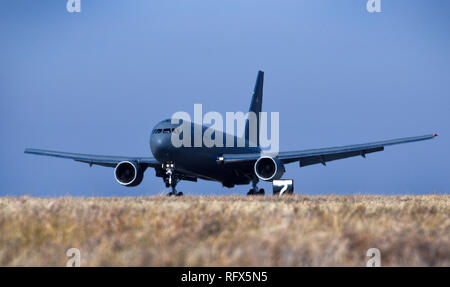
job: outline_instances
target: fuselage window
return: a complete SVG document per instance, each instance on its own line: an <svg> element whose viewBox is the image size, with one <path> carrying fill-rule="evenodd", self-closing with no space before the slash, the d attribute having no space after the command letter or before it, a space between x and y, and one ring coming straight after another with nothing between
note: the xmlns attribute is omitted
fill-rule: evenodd
<svg viewBox="0 0 450 287"><path fill-rule="evenodd" d="M169 128L167 128L163 130L163 133L170 133L171 131L171 129Z"/></svg>

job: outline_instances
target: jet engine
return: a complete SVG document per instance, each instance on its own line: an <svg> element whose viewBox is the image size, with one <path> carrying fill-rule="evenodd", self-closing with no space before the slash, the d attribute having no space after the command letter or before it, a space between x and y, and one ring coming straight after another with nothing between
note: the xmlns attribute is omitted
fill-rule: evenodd
<svg viewBox="0 0 450 287"><path fill-rule="evenodd" d="M255 173L261 180L268 181L279 179L281 178L285 171L284 165L276 158L269 157L267 156L263 156L258 159L255 163L254 168Z"/></svg>
<svg viewBox="0 0 450 287"><path fill-rule="evenodd" d="M139 185L142 181L145 168L143 168L139 165L133 162L125 161L121 161L116 167L114 172L117 182L125 186L135 186Z"/></svg>

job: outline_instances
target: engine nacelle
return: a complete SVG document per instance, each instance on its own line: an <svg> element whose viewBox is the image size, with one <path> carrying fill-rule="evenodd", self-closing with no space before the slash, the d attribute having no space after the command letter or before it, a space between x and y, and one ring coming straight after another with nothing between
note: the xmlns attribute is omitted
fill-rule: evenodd
<svg viewBox="0 0 450 287"><path fill-rule="evenodd" d="M284 165L277 159L279 158L274 158L267 156L262 156L255 162L254 169L255 173L261 180L268 181L279 179L281 178L285 171Z"/></svg>
<svg viewBox="0 0 450 287"><path fill-rule="evenodd" d="M116 167L114 172L115 176L116 179L119 184L126 186L136 186L140 184L142 182L145 169L143 168L139 165L133 162L125 161L121 161Z"/></svg>

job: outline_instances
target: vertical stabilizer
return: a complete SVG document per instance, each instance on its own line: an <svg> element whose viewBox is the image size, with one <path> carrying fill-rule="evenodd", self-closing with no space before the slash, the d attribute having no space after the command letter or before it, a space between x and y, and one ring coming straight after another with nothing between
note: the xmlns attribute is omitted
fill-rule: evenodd
<svg viewBox="0 0 450 287"><path fill-rule="evenodd" d="M264 76L264 72L263 71L259 71L257 76L256 83L254 88L254 92L252 98L249 110L249 112L254 112L256 116L257 122L256 126L257 128L257 141L256 143L259 147L259 131L260 127L259 120L260 116L259 115L261 111L262 107L263 89ZM245 134L246 140L249 140L249 122L247 119L245 130Z"/></svg>

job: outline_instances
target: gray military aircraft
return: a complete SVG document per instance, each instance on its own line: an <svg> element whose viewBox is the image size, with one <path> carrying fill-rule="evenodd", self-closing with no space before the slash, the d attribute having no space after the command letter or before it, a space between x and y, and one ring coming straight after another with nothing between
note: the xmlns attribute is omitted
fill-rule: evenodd
<svg viewBox="0 0 450 287"><path fill-rule="evenodd" d="M198 147L190 146L174 147L171 140L171 135L180 124L172 124L170 119L159 122L154 128L150 136L150 146L153 157L132 157L83 154L62 152L38 149L26 149L24 153L71 159L80 162L114 168L114 174L117 182L124 186L137 186L142 182L145 170L149 168L154 168L157 177L162 177L167 188L172 187L168 195L183 195L176 191L176 185L181 180L196 181L200 179L220 182L224 186L229 188L239 185L253 183L248 195L264 195L264 190L257 187L258 180L271 181L280 179L285 171L285 165L299 161L300 167L316 164L326 165L327 162L356 156L366 157L366 154L381 151L387 146L431 139L438 135L433 134L360 144L307 150L280 152L275 157L263 156L259 143L252 147L248 144L249 140L249 125L247 120L245 131L245 147L208 147L204 146ZM259 116L262 106L264 72L259 70L249 111ZM206 130L207 126L201 126L202 131Z"/></svg>

